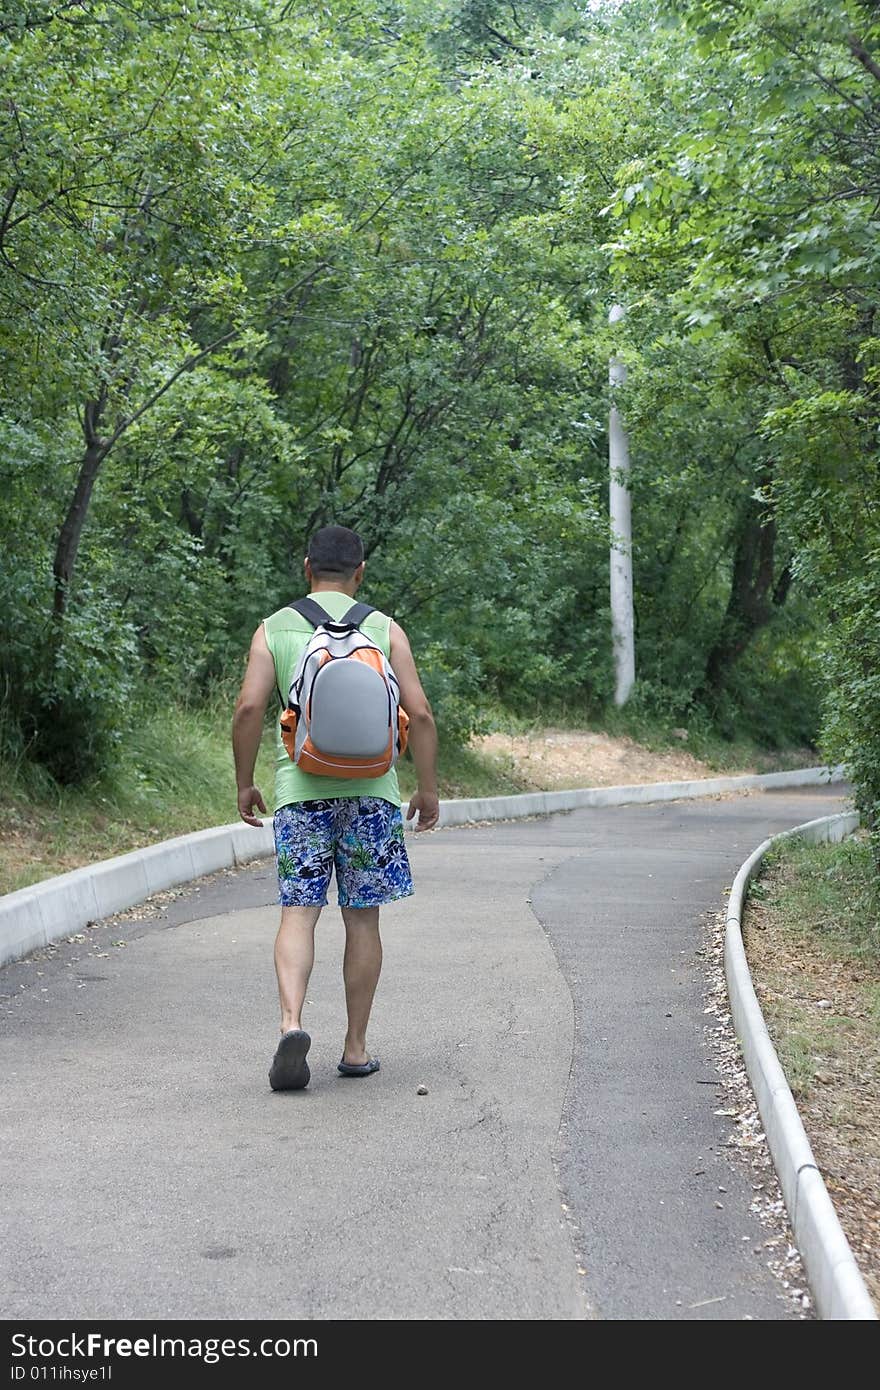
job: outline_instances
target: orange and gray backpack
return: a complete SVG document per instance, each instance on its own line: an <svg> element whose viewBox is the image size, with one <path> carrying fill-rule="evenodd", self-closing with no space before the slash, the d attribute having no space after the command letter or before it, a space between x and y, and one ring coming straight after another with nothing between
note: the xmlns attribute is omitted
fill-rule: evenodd
<svg viewBox="0 0 880 1390"><path fill-rule="evenodd" d="M390 770L407 747L409 717L400 706L399 683L382 649L360 630L360 626L375 609L357 601L340 620L334 620L310 597L289 605L316 629L300 658L288 692L287 706L280 718L283 743L290 757L304 772L332 777L349 778L379 777Z"/></svg>

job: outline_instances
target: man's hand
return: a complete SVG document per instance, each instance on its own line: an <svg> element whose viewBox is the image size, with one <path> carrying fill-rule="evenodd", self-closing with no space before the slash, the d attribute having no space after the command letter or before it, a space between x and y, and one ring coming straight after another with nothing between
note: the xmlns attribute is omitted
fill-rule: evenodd
<svg viewBox="0 0 880 1390"><path fill-rule="evenodd" d="M240 818L246 823L259 829L263 823L253 815L254 805L265 813L266 809L260 790L253 784L256 761L262 735L265 710L275 685L274 661L268 647L261 623L254 634L245 675L234 713L232 736Z"/></svg>
<svg viewBox="0 0 880 1390"><path fill-rule="evenodd" d="M240 788L238 792L238 808L240 816L245 823L258 828L263 826L263 822L254 816L253 810L255 806L265 814L267 809L263 800L262 795L258 787L252 785L247 787Z"/></svg>
<svg viewBox="0 0 880 1390"><path fill-rule="evenodd" d="M416 792L410 800L405 819L410 821L417 812L419 817L416 829L416 833L430 830L436 826L439 818L439 799L436 793Z"/></svg>
<svg viewBox="0 0 880 1390"><path fill-rule="evenodd" d="M439 817L439 801L437 791L437 733L430 706L420 681L406 634L396 622L392 621L390 629L391 663L399 682L401 706L409 716L409 746L415 766L419 789L411 798L405 820L411 820L418 811L417 831L429 831L437 825Z"/></svg>

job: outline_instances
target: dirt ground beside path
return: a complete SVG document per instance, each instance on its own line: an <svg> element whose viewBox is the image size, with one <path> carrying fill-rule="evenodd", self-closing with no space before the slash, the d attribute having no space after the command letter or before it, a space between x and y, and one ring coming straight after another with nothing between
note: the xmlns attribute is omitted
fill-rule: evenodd
<svg viewBox="0 0 880 1390"><path fill-rule="evenodd" d="M535 789L552 790L584 786L608 786L680 780L717 776L718 772L683 748L659 752L653 751L627 737L610 735L603 732L562 730L550 728L533 734L511 734L494 733L476 737L472 745L480 752L507 762L518 777ZM752 765L730 770L745 773L768 770ZM810 765L810 756L805 750L804 765Z"/></svg>

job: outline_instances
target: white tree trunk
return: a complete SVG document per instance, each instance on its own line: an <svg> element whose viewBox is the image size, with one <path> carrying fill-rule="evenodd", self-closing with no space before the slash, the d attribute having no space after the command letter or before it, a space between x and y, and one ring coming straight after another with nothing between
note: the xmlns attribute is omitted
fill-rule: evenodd
<svg viewBox="0 0 880 1390"><path fill-rule="evenodd" d="M631 547L631 494L629 486L629 458L628 441L616 404L612 403L609 420L609 504L612 538L610 554L610 595L615 673L615 704L619 707L626 703L635 679L633 602ZM609 368L609 381L613 388L626 382L627 369L623 362L612 356ZM623 318L624 308L615 304L609 315L609 322L613 324Z"/></svg>

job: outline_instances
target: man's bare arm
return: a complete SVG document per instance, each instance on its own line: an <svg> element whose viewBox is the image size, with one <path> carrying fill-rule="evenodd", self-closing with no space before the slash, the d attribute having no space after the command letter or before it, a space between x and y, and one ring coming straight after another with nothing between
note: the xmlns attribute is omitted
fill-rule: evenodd
<svg viewBox="0 0 880 1390"><path fill-rule="evenodd" d="M252 640L246 671L234 712L232 736L238 794L238 807L240 816L247 824L259 827L263 824L254 814L254 807L265 813L266 809L260 789L254 785L254 770L261 739L266 706L276 684L274 661L268 647L261 623Z"/></svg>
<svg viewBox="0 0 880 1390"><path fill-rule="evenodd" d="M431 830L439 819L439 803L437 783L437 731L431 708L421 684L406 633L396 622L392 621L390 632L390 653L391 663L400 685L401 705L410 717L409 740L418 780L418 789L411 799L406 814L408 821L418 812L417 831Z"/></svg>

